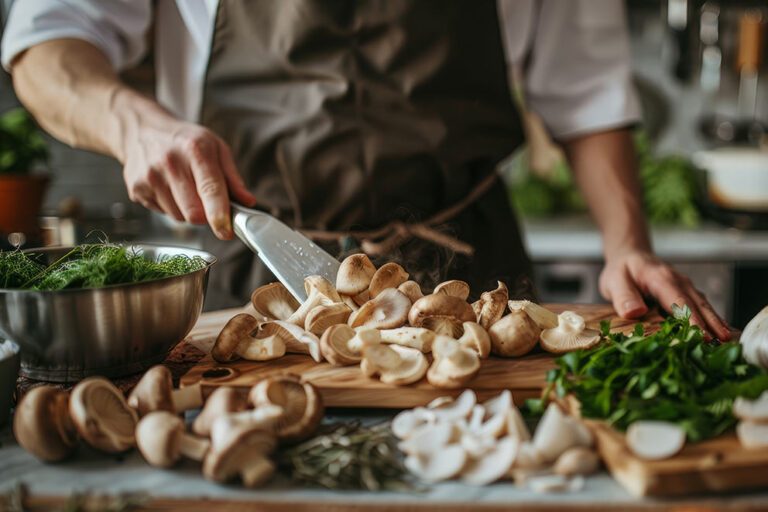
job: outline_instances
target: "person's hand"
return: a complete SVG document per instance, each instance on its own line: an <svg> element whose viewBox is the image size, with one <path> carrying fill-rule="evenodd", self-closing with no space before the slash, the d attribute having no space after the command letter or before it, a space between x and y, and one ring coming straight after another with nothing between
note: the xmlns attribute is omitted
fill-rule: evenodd
<svg viewBox="0 0 768 512"><path fill-rule="evenodd" d="M159 127L145 127L130 134L124 140L124 178L130 199L150 209L167 214L176 220L199 224L208 223L216 236L221 239L231 239L233 235L230 213L230 197L248 206L255 204L255 198L248 190L237 170L229 148L219 137L206 128L193 124L174 120Z"/></svg>
<svg viewBox="0 0 768 512"><path fill-rule="evenodd" d="M655 298L664 309L671 312L671 304L687 305L692 312L691 321L713 336L723 341L730 339L730 329L714 310L702 293L695 288L689 278L679 273L651 253L642 251L635 251L608 258L599 280L600 291L605 298L612 301L613 307L622 318L637 318L647 313L648 309L643 296Z"/></svg>

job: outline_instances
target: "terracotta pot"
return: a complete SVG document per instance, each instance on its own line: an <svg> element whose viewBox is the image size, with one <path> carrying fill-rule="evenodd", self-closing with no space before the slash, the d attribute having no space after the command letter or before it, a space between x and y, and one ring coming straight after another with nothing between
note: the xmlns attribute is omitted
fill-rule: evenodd
<svg viewBox="0 0 768 512"><path fill-rule="evenodd" d="M0 175L0 233L10 233L19 232L27 234L34 234L39 231L38 218L46 189L50 180L48 176L34 175Z"/></svg>

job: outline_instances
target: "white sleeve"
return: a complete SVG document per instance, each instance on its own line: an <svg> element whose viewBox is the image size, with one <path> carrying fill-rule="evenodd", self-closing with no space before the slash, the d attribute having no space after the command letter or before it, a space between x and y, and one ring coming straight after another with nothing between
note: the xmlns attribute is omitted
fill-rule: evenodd
<svg viewBox="0 0 768 512"><path fill-rule="evenodd" d="M526 94L529 107L541 116L554 138L565 139L576 135L629 125L640 121L640 105L632 83L631 57L623 0L543 0L534 22L531 51L524 71Z"/></svg>
<svg viewBox="0 0 768 512"><path fill-rule="evenodd" d="M70 38L85 40L102 50L108 57L115 69L120 70L137 63L146 51L146 33L151 21L151 0L16 0L12 6L2 39L2 65L7 71L15 57L32 46L55 39Z"/></svg>

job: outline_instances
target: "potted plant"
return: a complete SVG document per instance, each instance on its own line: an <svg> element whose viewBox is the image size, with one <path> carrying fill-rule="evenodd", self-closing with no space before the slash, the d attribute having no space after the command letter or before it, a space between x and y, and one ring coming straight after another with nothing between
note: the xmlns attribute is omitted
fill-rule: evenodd
<svg viewBox="0 0 768 512"><path fill-rule="evenodd" d="M49 179L47 175L33 174L33 170L47 163L49 154L47 145L31 116L23 108L14 108L0 115L0 233L8 234L18 232L29 235L37 233L39 229L37 220Z"/></svg>

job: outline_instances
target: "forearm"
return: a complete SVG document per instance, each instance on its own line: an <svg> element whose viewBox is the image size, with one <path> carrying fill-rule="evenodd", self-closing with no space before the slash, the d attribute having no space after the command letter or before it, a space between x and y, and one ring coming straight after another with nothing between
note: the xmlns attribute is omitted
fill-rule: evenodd
<svg viewBox="0 0 768 512"><path fill-rule="evenodd" d="M563 145L577 183L588 204L592 215L602 233L604 242L604 252L606 259L628 251L650 251L651 246L642 205L642 193L638 178L633 140L629 129L619 129L591 134L574 138L567 141Z"/></svg>

